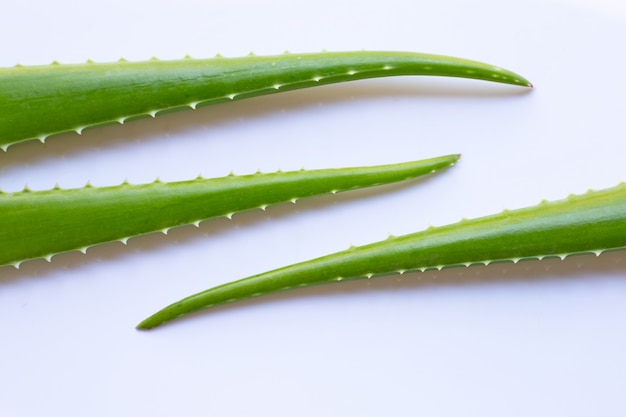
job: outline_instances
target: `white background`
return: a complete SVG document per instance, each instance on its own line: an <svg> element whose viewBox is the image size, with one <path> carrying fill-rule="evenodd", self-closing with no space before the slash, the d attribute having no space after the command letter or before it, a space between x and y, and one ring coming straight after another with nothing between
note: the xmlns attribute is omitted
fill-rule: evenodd
<svg viewBox="0 0 626 417"><path fill-rule="evenodd" d="M613 185L625 179L626 130L625 93L626 6L619 0L552 0L513 2L491 0L283 1L130 1L84 2L61 0L6 3L0 17L1 65L130 59L226 56L331 50L401 50L437 53L481 60L519 72L536 84L534 91L476 81L409 77L354 82L242 101L113 126L16 146L0 154L0 189L79 187L90 181L95 185L166 180L265 171L383 164L461 152L460 164L423 182L307 200L203 223L199 229L190 227L90 249L87 254L71 253L25 263L20 270L0 267L0 415L5 416L266 416L626 416L626 253L616 252L604 255L445 270L317 287L231 305L148 332L135 331L134 324L170 302L215 285L360 244L455 221Z"/></svg>

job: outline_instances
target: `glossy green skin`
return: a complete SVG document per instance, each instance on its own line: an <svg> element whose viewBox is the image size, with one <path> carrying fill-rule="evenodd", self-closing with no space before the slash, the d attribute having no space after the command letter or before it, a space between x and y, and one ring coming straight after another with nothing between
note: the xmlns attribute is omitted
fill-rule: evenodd
<svg viewBox="0 0 626 417"><path fill-rule="evenodd" d="M114 123L123 123L130 120L165 112L320 85L377 77L412 75L426 75L471 78L530 87L531 83L515 73L482 63L456 58L435 55L400 52L348 52L324 53L288 54L264 57L254 56L239 58L187 59L168 61L152 60L144 62L121 61L112 63L58 64L24 67L0 68L0 148L5 149L12 144L31 139L45 140L48 136L71 131L81 132L85 128Z"/></svg>
<svg viewBox="0 0 626 417"><path fill-rule="evenodd" d="M216 287L181 300L161 310L138 325L142 329L148 329L189 313L231 302L293 288L410 271L504 261L516 261L529 258L540 258L590 252L600 254L603 250L626 249L626 185L622 184L614 188L590 192L555 202L543 202L537 206L516 210L436 228L367 245L264 273Z"/></svg>
<svg viewBox="0 0 626 417"><path fill-rule="evenodd" d="M401 181L421 176L451 165L459 159L457 154L415 162L369 167L299 171L205 179L168 183L157 182L143 185L124 184L110 187L87 187L78 189L0 193L0 211L3 215L0 230L0 265L12 264L17 267L24 260L43 257L48 259L56 253L73 250L83 250L92 245L117 240L126 241L129 237L187 224L198 224L202 220L222 216L230 217L233 213L311 196Z"/></svg>

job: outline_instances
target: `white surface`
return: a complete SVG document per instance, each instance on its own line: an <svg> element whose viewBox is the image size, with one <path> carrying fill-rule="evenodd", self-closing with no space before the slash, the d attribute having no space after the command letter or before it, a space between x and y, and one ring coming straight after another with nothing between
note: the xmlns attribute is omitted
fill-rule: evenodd
<svg viewBox="0 0 626 417"><path fill-rule="evenodd" d="M24 1L3 7L1 65L113 60L165 57L259 54L359 49L433 52L486 61L521 73L537 86L533 92L468 80L405 78L364 81L243 101L55 138L44 145L32 142L0 154L0 189L82 186L88 180L97 185L150 181L158 176L166 180L249 172L389 163L459 152L464 156L457 166L436 177L403 186L313 199L179 230L92 249L85 255L74 253L24 264L21 270L0 267L0 416L207 416L556 416L626 416L626 289L624 253L447 270L313 288L234 305L148 332L134 331L135 324L159 308L179 298L223 282L397 234L531 204L592 188L608 187L626 179L623 160L626 150L624 51L626 40L626 9L622 1L571 0L504 2L492 0L390 1L250 1L210 2L190 1L58 2Z"/></svg>

